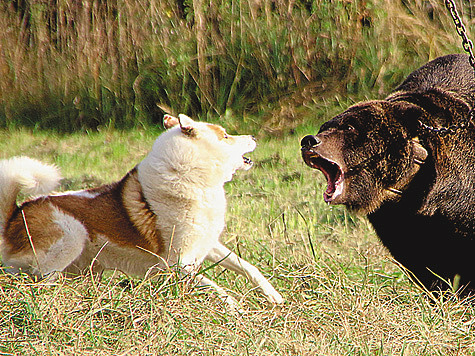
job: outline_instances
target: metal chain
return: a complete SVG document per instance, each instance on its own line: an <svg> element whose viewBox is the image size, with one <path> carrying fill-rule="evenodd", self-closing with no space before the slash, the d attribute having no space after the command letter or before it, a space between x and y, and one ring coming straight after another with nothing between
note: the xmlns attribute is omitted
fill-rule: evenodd
<svg viewBox="0 0 475 356"><path fill-rule="evenodd" d="M473 51L473 43L467 36L465 27L459 15L455 4L453 0L445 0L445 4L452 17L454 23L458 34L462 39L462 46L465 52L469 53L469 61L472 67L475 71L475 59Z"/></svg>
<svg viewBox="0 0 475 356"><path fill-rule="evenodd" d="M474 76L475 74L475 57L473 51L473 43L467 36L465 27L459 15L455 4L453 0L445 0L445 4L452 17L454 23L458 34L462 40L462 46L465 52L467 52L469 56L469 62L474 70ZM444 136L448 134L453 134L459 129L465 128L475 116L475 108L471 108L469 112L464 120L457 124L453 124L447 127L436 128L420 122L422 127L440 136Z"/></svg>
<svg viewBox="0 0 475 356"><path fill-rule="evenodd" d="M466 118L459 123L450 125L447 127L443 127L437 128L426 124L420 121L419 122L421 126L425 129L442 137L447 135L450 134L454 134L457 130L465 128L469 123L475 116L475 109L472 108L467 115Z"/></svg>

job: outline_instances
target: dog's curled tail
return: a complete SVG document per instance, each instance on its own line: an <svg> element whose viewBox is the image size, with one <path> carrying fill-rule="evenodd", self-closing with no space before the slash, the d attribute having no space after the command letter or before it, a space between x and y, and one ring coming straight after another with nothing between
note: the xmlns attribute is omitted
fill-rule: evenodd
<svg viewBox="0 0 475 356"><path fill-rule="evenodd" d="M0 160L0 232L2 232L6 222L15 209L17 197L20 191L28 196L46 194L54 190L58 185L61 178L59 171L55 166L45 164L29 157L15 157L10 159Z"/></svg>

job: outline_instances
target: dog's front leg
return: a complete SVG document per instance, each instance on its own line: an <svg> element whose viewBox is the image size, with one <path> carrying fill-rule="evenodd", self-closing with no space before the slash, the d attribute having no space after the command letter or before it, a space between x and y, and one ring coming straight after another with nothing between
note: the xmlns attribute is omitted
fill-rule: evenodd
<svg viewBox="0 0 475 356"><path fill-rule="evenodd" d="M222 301L231 308L231 313L242 313L243 311L236 299L231 296L221 287L214 282L209 279L202 274L195 275L195 269L193 265L188 265L184 267L183 266L182 270L184 274L190 276L194 276L194 279L197 283L199 287L208 288L214 290Z"/></svg>
<svg viewBox="0 0 475 356"><path fill-rule="evenodd" d="M279 304L283 303L284 301L283 297L275 289L256 267L238 256L223 245L219 243L217 246L215 246L207 256L206 259L215 263L219 263L223 267L245 276L256 286L259 287L266 296L272 303Z"/></svg>

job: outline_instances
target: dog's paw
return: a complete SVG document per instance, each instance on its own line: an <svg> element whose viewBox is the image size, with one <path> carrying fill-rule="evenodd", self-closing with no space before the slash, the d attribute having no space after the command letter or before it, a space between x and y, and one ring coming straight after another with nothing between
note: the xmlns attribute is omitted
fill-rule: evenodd
<svg viewBox="0 0 475 356"><path fill-rule="evenodd" d="M239 316L244 314L245 312L244 310L238 301L234 298L228 295L227 295L222 298L222 299L227 306L227 311L231 314L235 316Z"/></svg>
<svg viewBox="0 0 475 356"><path fill-rule="evenodd" d="M285 300L284 299L281 295L281 294L274 290L272 293L267 293L267 297L270 302L274 304L283 304Z"/></svg>

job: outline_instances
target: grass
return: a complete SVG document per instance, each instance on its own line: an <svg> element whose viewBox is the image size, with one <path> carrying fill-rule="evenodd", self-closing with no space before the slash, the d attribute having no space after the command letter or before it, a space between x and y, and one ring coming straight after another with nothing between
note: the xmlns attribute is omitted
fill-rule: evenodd
<svg viewBox="0 0 475 356"><path fill-rule="evenodd" d="M252 133L259 137L259 146L252 156L256 166L248 172L240 172L226 187L228 195L227 227L222 237L227 246L258 267L285 297L285 305L275 309L241 277L216 267L206 273L240 300L245 313L232 316L214 295L193 288L193 281L180 279L172 270L156 281L141 281L112 270L101 282L88 276L35 284L26 276L13 277L0 274L0 355L359 355L475 355L474 304L451 295L435 300L413 285L379 242L366 219L348 214L343 208L324 205L322 197L325 184L323 176L305 166L299 156L299 137L316 130L319 124L354 102L366 98L382 98L413 70L435 56L462 51L451 20L441 2L431 0L305 1L279 2L274 1L134 0L68 2L31 0L26 15L14 10L15 1L0 3L0 81L0 158L25 154L59 166L64 174L63 189L80 189L119 179L148 152L159 130L149 127L162 119L163 111L183 112L223 123L231 132ZM471 36L473 6L466 1L456 3Z"/></svg>
<svg viewBox="0 0 475 356"><path fill-rule="evenodd" d="M173 271L167 272L157 281L142 281L112 270L101 282L86 276L73 279L35 283L25 276L12 277L0 274L0 354L5 355L261 355L471 355L475 353L474 304L449 294L443 299L433 300L410 282L379 242L366 219L348 214L343 208L325 206L322 197L325 183L322 175L305 166L299 156L299 137L316 129L304 128L278 139L262 137L252 155L255 165L249 172L238 172L234 180L226 185L228 200L227 227L222 237L226 245L259 268L285 297L286 303L281 307L273 307L241 277L217 267L207 271L207 275L239 299L244 311L241 316L231 315L214 295L195 288L192 281L180 279ZM87 134L57 135L46 132L23 130L0 131L0 151L2 157L24 154L58 165L66 178L64 188L75 189L117 180L137 163L150 149L158 130L136 130L128 132L109 130Z"/></svg>
<svg viewBox="0 0 475 356"><path fill-rule="evenodd" d="M343 208L324 205L322 197L325 184L323 175L306 167L299 156L299 139L351 103L366 98L382 98L416 67L440 55L461 51L460 41L442 2L421 0L405 1L380 0L356 1L215 1L133 0L68 2L31 0L26 15L14 10L13 1L0 4L0 78L0 151L0 158L25 154L59 166L64 176L62 189L80 189L119 179L147 153L159 131L149 124L160 121L164 111L183 112L223 123L231 132L252 133L260 138L257 150L251 155L256 164L250 172L239 172L226 187L228 198L227 226L222 238L226 245L264 272L287 301L282 307L272 307L244 278L216 267L205 273L241 301L244 311L240 316L233 315L211 294L194 288L193 281L181 279L171 270L156 281L142 281L113 270L99 281L87 276L72 279L35 283L26 276L0 276L0 355L396 355L475 355L474 304L450 294L436 300L414 286L382 246L365 218L348 214ZM457 2L470 36L473 20L470 2ZM136 128L130 131L117 131L117 127Z"/></svg>

